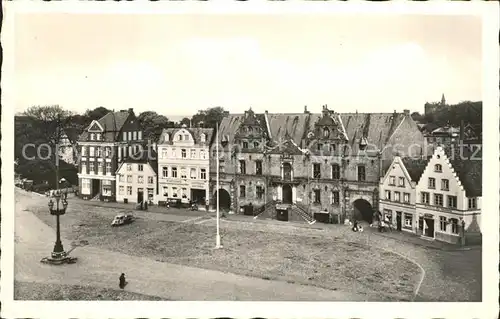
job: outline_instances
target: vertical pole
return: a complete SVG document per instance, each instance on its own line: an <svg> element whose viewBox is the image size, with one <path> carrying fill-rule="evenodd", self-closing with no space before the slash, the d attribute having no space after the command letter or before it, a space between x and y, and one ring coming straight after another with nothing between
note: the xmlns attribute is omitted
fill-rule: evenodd
<svg viewBox="0 0 500 319"><path fill-rule="evenodd" d="M220 218L219 207L220 203L219 184L219 143L218 124L217 122L216 133L216 173L217 171L216 180L216 197L217 195L216 202L216 211L217 215L216 220L216 249L221 248L221 241L219 227L220 227L220 223L219 218Z"/></svg>

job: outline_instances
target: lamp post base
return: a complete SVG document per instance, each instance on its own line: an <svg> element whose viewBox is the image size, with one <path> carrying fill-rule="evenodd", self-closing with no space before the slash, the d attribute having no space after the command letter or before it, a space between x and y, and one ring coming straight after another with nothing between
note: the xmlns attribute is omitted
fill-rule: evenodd
<svg viewBox="0 0 500 319"><path fill-rule="evenodd" d="M62 251L64 252L52 252L51 256L49 257L44 257L41 261L42 263L54 265L69 264L71 264L76 263L77 259L76 257L72 257L68 256L66 252Z"/></svg>

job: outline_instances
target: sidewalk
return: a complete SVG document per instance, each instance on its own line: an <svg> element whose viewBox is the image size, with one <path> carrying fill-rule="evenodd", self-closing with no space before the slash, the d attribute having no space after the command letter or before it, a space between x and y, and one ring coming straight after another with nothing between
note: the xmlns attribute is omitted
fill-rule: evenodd
<svg viewBox="0 0 500 319"><path fill-rule="evenodd" d="M24 210L21 204L16 207L15 279L19 281L75 285L86 285L109 288L118 287L118 275L125 272L128 283L126 291L156 296L173 300L218 300L277 301L362 301L363 297L344 292L340 292L316 287L238 275L216 271L159 262L146 258L137 257L88 246L78 248L71 254L79 259L76 264L55 267L40 263L40 259L49 254L53 247L54 231L31 213ZM215 250L213 254L225 254L224 250ZM63 238L63 243L68 245L68 240Z"/></svg>

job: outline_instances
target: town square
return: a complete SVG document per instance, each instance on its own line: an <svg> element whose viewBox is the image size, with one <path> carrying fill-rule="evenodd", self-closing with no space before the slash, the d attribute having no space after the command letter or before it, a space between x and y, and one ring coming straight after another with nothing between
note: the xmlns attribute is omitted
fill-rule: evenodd
<svg viewBox="0 0 500 319"><path fill-rule="evenodd" d="M484 181L497 175L486 168L489 132L484 123L491 119L482 86L482 19L478 16L395 15L391 16L317 15L146 15L73 14L16 15L16 86L24 89L16 93L12 124L14 184L3 200L12 201L13 237L13 298L15 302L54 302L87 301L106 306L108 301L121 301L125 310L128 301L149 310L160 302L205 302L209 301L288 302L314 308L313 301L363 308L379 305L419 307L434 311L433 305L481 303L492 298L485 288L491 218L491 190ZM259 305L247 306L249 310L260 310ZM205 303L217 308L224 303Z"/></svg>

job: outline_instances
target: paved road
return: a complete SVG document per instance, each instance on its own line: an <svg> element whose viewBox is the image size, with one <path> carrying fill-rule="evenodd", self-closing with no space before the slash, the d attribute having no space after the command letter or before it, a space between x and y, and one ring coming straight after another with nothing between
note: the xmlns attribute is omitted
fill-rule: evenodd
<svg viewBox="0 0 500 319"><path fill-rule="evenodd" d="M359 296L314 287L260 279L220 272L164 263L87 246L77 248L72 254L80 260L74 265L53 266L40 263L40 259L45 256L52 250L55 237L54 230L42 222L30 212L23 210L35 202L43 202L35 195L16 190L15 243L15 279L19 281L44 283L89 285L99 287L114 288L118 286L118 277L121 272L126 273L129 284L125 289L131 292L157 296L173 300L244 300L309 301L361 300ZM63 243L68 245L69 241L63 239Z"/></svg>

